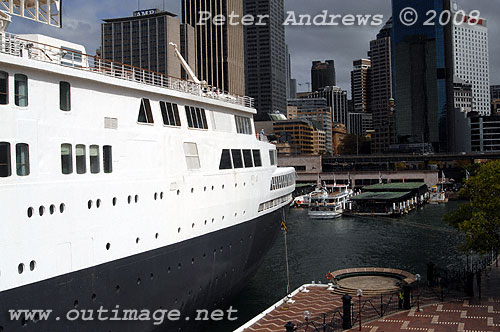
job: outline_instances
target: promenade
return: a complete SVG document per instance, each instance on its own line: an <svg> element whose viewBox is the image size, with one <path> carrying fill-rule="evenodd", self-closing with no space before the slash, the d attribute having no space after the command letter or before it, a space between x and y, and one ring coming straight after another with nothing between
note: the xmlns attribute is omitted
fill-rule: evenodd
<svg viewBox="0 0 500 332"><path fill-rule="evenodd" d="M459 300L428 305L422 307L419 313L415 307L411 310L391 315L375 321L362 324L362 331L367 332L386 332L415 331L438 332L500 332L500 267L496 267L495 261L492 266L488 267L481 279L481 299L478 298L478 291L476 287L475 292L475 298ZM350 330L351 331L359 331L359 326Z"/></svg>

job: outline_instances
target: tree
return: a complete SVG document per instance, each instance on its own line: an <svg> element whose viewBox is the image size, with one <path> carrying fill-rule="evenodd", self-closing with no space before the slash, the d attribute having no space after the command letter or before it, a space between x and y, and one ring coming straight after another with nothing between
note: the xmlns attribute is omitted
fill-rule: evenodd
<svg viewBox="0 0 500 332"><path fill-rule="evenodd" d="M363 136L359 136L352 134L347 134L343 139L339 147L339 154L343 155L347 155L366 154L371 154L371 140Z"/></svg>
<svg viewBox="0 0 500 332"><path fill-rule="evenodd" d="M500 248L500 161L493 161L486 164L481 165L474 176L470 177L466 182L463 192L465 196L470 197L470 201L460 205L457 211L449 214L444 217L445 222L457 228L464 234L465 238L464 242L460 246L463 251L474 251L480 254L485 254L494 250L498 251Z"/></svg>

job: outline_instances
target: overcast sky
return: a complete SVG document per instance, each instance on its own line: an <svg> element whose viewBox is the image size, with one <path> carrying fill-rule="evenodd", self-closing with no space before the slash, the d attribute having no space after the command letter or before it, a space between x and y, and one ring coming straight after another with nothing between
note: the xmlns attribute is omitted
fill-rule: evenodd
<svg viewBox="0 0 500 332"><path fill-rule="evenodd" d="M352 61L361 58L366 58L370 40L374 39L382 26L340 26L325 27L306 26L296 27L288 26L286 30L286 37L292 58L292 75L302 85L298 87L299 91L305 91L307 87L306 82L310 82L311 61L331 59L335 60L337 74L337 85L349 91L350 87L350 72L352 68ZM85 45L87 53L94 54L96 49L100 46L100 24L103 18L109 18L130 16L132 12L138 8L138 0L63 0L63 28L59 29L15 18L9 28L9 32L18 33L37 32ZM384 16L384 23L390 16L391 0L356 0L352 1L336 0L285 0L286 11L294 10L297 15L304 14L316 15L325 10L330 14L379 14ZM499 0L456 0L465 11L479 10L482 16L488 20L489 32L490 62L490 70L491 84L500 84L500 36L499 25L500 19ZM180 15L180 0L140 0L140 9L155 8L163 8Z"/></svg>

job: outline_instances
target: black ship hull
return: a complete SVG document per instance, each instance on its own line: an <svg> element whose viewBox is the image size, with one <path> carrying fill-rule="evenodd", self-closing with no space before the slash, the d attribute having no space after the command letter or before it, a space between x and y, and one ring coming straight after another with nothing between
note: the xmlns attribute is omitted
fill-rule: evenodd
<svg viewBox="0 0 500 332"><path fill-rule="evenodd" d="M98 332L127 332L200 331L200 325L206 323L195 318L206 319L205 310L199 316L196 310L206 309L210 313L223 306L242 289L260 265L279 234L283 208L259 218L225 229L183 242L144 253L0 293L0 332L34 331L67 332L87 331ZM35 309L52 310L48 321L37 316L33 319L20 318L12 320L9 310ZM153 320L153 313L158 310L179 310L181 316L169 321L167 313L162 324L156 325L161 321L159 313ZM123 310L138 310L139 314L150 313L150 317L140 316L143 320L128 320L135 317L132 311L124 315ZM100 320L97 311L101 308L109 312L101 312L101 317L108 320ZM231 318L237 317L237 313L232 313Z"/></svg>

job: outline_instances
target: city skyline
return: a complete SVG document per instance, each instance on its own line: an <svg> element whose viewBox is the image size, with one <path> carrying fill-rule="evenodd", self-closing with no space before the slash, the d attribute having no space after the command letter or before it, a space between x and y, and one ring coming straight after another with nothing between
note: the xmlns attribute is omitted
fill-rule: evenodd
<svg viewBox="0 0 500 332"><path fill-rule="evenodd" d="M286 40L290 50L292 65L292 77L298 80L298 92L307 91L306 82L310 82L311 60L330 59L335 60L337 75L337 85L350 92L350 74L353 60L366 57L369 49L370 41L374 39L382 26L336 26L332 27L310 26L286 26ZM114 1L98 2L93 0L82 3L75 0L66 0L63 5L63 28L59 29L14 17L8 31L15 33L30 33L34 31L54 37L82 44L86 47L88 53L93 55L100 44L100 25L103 18L122 17L130 16L138 7L137 1ZM318 15L323 9L335 14L384 14L384 24L391 14L391 0L359 1L355 3L344 3L340 1L320 0L305 3L298 0L285 0L285 11L293 10L298 14ZM497 9L497 4L492 1L475 2L471 0L459 0L461 7L467 11L478 9L488 21L489 30L492 32L489 37L490 51L490 84L500 84L500 35L493 32L500 30L500 13ZM180 0L140 0L140 9L155 8L168 10L181 17ZM324 42L331 39L331 43Z"/></svg>

